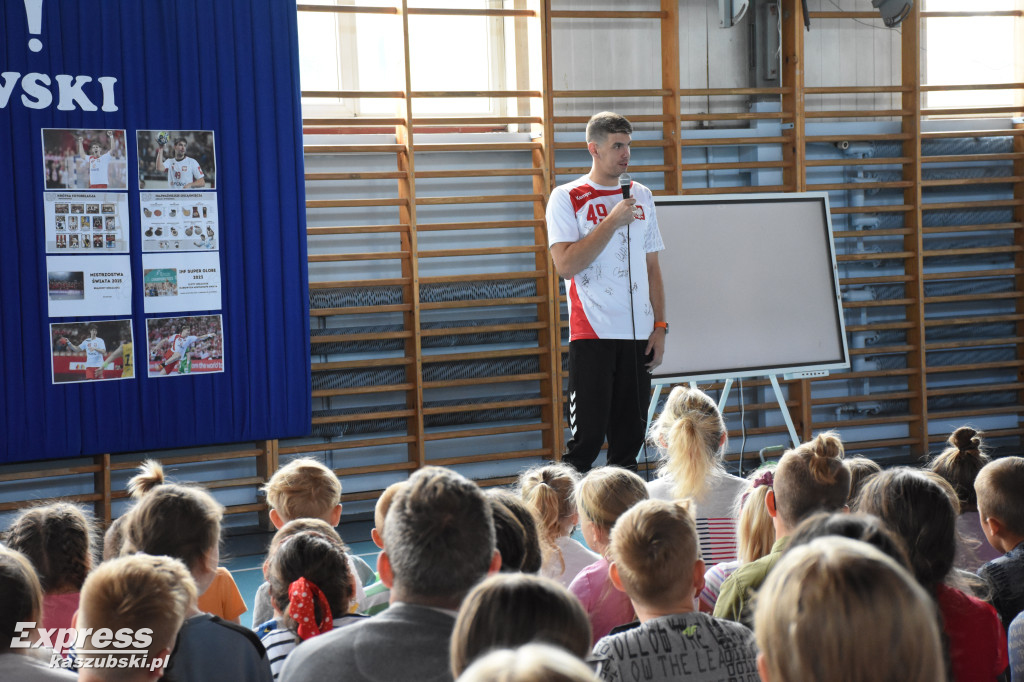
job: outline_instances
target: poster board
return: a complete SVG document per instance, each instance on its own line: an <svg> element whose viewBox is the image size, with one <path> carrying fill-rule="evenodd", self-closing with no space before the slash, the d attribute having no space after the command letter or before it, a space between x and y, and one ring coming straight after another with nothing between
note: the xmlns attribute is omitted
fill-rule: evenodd
<svg viewBox="0 0 1024 682"><path fill-rule="evenodd" d="M666 249L659 256L666 294L666 317L670 325L663 362L652 375L655 384L849 368L849 359L827 193L724 195L708 197L655 197L659 226Z"/></svg>
<svg viewBox="0 0 1024 682"><path fill-rule="evenodd" d="M283 0L0 0L6 59L0 79L0 125L6 141L0 197L7 240L0 252L0 319L5 335L5 360L0 365L0 407L6 432L0 442L0 463L306 436L312 421L304 184L296 4Z"/></svg>

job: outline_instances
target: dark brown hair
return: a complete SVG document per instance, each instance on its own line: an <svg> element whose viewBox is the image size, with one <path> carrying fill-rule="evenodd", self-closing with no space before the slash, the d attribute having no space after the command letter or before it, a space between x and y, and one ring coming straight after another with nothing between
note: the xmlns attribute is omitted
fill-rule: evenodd
<svg viewBox="0 0 1024 682"><path fill-rule="evenodd" d="M269 560L268 581L270 585L270 595L276 607L283 614L286 627L293 628L294 624L287 614L289 599L288 591L291 583L300 578L305 578L316 585L325 596L331 611L332 618L337 618L348 613L354 584L345 550L331 539L317 532L303 531L284 539ZM316 618L318 622L325 616L317 600L313 600Z"/></svg>
<svg viewBox="0 0 1024 682"><path fill-rule="evenodd" d="M66 590L79 591L92 567L95 529L91 514L76 505L64 501L25 510L15 520L7 532L6 541L9 546L25 555L31 562L39 578L44 593Z"/></svg>
<svg viewBox="0 0 1024 682"><path fill-rule="evenodd" d="M899 467L881 472L866 483L858 500L857 511L873 514L879 517L905 541L914 575L924 588L932 592L943 581L952 569L956 547L956 499L947 483L934 473L905 467Z"/></svg>

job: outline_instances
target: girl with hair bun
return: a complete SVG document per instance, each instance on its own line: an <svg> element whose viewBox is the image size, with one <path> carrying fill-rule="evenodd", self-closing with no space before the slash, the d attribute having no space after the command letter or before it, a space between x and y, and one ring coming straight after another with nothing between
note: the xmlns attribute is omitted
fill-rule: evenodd
<svg viewBox="0 0 1024 682"><path fill-rule="evenodd" d="M700 390L679 385L673 388L660 415L650 429L649 440L665 451L658 478L648 484L651 499L674 501L690 500L697 522L702 557L708 568L718 563L737 560L735 502L747 487L747 481L727 473L723 464L727 435L726 425L716 404L709 396Z"/></svg>
<svg viewBox="0 0 1024 682"><path fill-rule="evenodd" d="M771 489L766 492L765 504L773 523L776 539L769 553L759 559L740 566L723 584L714 609L714 615L750 625L752 621L751 599L787 547L792 533L803 519L818 511L838 511L846 507L850 488L850 473L843 460L844 452L843 444L835 432L826 432L782 455L775 470Z"/></svg>
<svg viewBox="0 0 1024 682"><path fill-rule="evenodd" d="M567 587L582 569L600 559L598 555L570 536L579 520L579 515L574 496L574 489L581 476L571 465L556 463L532 468L520 475L518 486L521 498L536 518L543 559L539 575L550 578Z"/></svg>
<svg viewBox="0 0 1024 682"><path fill-rule="evenodd" d="M944 479L953 487L960 504L960 514L957 519L958 546L954 564L956 568L975 573L983 564L1002 555L989 544L982 529L974 483L980 471L990 460L987 455L982 433L969 426L962 426L954 431L947 440L948 447L927 463L927 468Z"/></svg>
<svg viewBox="0 0 1024 682"><path fill-rule="evenodd" d="M43 590L42 628L70 628L73 615L78 608L81 588L93 565L93 554L95 527L91 514L71 503L58 502L28 509L20 513L8 530L6 540L9 547L24 554L34 566Z"/></svg>

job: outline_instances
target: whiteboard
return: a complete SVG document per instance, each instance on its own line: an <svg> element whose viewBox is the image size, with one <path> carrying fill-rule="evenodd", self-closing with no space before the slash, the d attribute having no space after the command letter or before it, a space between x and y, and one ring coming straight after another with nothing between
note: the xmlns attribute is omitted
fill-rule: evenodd
<svg viewBox="0 0 1024 682"><path fill-rule="evenodd" d="M827 194L817 193L728 195L712 197L656 197L657 220L666 249L658 255L666 294L666 318L670 325L663 362L653 374L655 384L848 368L849 360Z"/></svg>

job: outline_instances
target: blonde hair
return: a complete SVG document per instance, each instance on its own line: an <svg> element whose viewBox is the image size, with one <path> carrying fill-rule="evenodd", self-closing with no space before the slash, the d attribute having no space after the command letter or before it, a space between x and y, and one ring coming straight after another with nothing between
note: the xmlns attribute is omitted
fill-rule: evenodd
<svg viewBox="0 0 1024 682"><path fill-rule="evenodd" d="M564 587L549 579L520 573L491 575L471 590L461 605L451 639L450 655L452 672L457 677L474 661L495 648L512 647L533 642L542 642L556 645L583 659L590 653L592 640L591 626L586 612L577 598Z"/></svg>
<svg viewBox="0 0 1024 682"><path fill-rule="evenodd" d="M842 679L846 682L930 682L946 679L937 615L932 601L911 575L889 557L870 545L843 537L823 537L788 551L771 571L756 598L754 631L772 682Z"/></svg>
<svg viewBox="0 0 1024 682"><path fill-rule="evenodd" d="M1001 522L1011 534L1024 537L1024 504L1020 503L1024 495L1024 457L1004 457L987 464L980 472L975 482L980 510L984 516L994 518Z"/></svg>
<svg viewBox="0 0 1024 682"><path fill-rule="evenodd" d="M847 503L850 487L850 473L843 460L844 448L836 432L830 431L820 434L813 440L785 453L776 468L773 487L777 511L783 522L790 527L794 527L804 518L817 510L834 511L843 508Z"/></svg>
<svg viewBox="0 0 1024 682"><path fill-rule="evenodd" d="M0 653L10 652L12 640L17 636L16 627L19 622L36 621L41 627L43 593L39 580L31 563L24 555L17 551L0 545L0 603L3 607L0 611Z"/></svg>
<svg viewBox="0 0 1024 682"><path fill-rule="evenodd" d="M148 656L153 658L164 649L173 650L176 636L183 622L189 607L197 598L197 588L188 570L179 560L164 556L137 554L107 561L91 573L82 589L78 618L79 630L90 628L94 630L107 629L115 633L126 628L134 633L143 628L151 629L152 641L148 648ZM137 671L130 668L99 667L97 675L110 680L131 678ZM87 651L94 648L91 633L79 647L83 651L77 654L85 660L96 655ZM108 652L116 654L119 649L113 648ZM98 657L105 658L107 654L102 652Z"/></svg>
<svg viewBox="0 0 1024 682"><path fill-rule="evenodd" d="M379 535L383 538L387 513L390 508L393 499L396 494L407 485L407 481L398 481L387 486L378 499L375 505L374 512L374 521L375 527Z"/></svg>
<svg viewBox="0 0 1024 682"><path fill-rule="evenodd" d="M722 443L727 431L722 416L713 400L702 391L684 386L677 386L670 392L663 410L650 430L649 438L668 452L662 463L662 474L674 482L673 494L678 499L690 497L700 500L706 492L708 479L711 474L724 470L722 463Z"/></svg>
<svg viewBox="0 0 1024 682"><path fill-rule="evenodd" d="M326 520L340 502L342 489L341 484L333 471L315 459L306 457L293 460L277 471L262 489L266 493L269 506L278 512L286 522L294 519L306 517L318 518Z"/></svg>
<svg viewBox="0 0 1024 682"><path fill-rule="evenodd" d="M767 509L766 500L767 494L772 488L772 483L766 481L767 474L773 474L774 466L760 468L747 476L751 487L742 494L739 501L739 511L737 517L738 560L742 564L748 563L769 554L776 539L775 528Z"/></svg>
<svg viewBox="0 0 1024 682"><path fill-rule="evenodd" d="M29 559L34 568L44 592L48 594L64 590L79 591L93 565L95 525L91 512L67 502L55 503L29 508L19 514L7 531L6 542L10 548L19 551Z"/></svg>
<svg viewBox="0 0 1024 682"><path fill-rule="evenodd" d="M136 500L152 490L156 487L165 483L165 474L161 463L156 460L146 460L139 467L139 473L128 480L127 489L131 497Z"/></svg>
<svg viewBox="0 0 1024 682"><path fill-rule="evenodd" d="M529 469L520 475L518 483L520 497L534 515L537 521L538 533L545 564L556 556L563 572L565 568L564 557L555 543L558 537L568 535L570 531L570 522L577 512L574 496L574 489L581 477L573 466L561 463L554 463Z"/></svg>
<svg viewBox="0 0 1024 682"><path fill-rule="evenodd" d="M623 513L638 502L649 498L645 483L638 475L628 470L612 466L606 466L592 469L580 480L575 489L575 499L579 513L604 532L609 533L616 522Z"/></svg>
<svg viewBox="0 0 1024 682"><path fill-rule="evenodd" d="M596 675L586 663L561 648L545 644L528 644L517 649L497 649L476 661L458 677L458 682L598 682Z"/></svg>
<svg viewBox="0 0 1024 682"><path fill-rule="evenodd" d="M699 556L699 542L695 520L690 510L688 501L672 502L661 500L644 500L637 503L620 517L612 530L609 553L617 568L619 577L631 600L647 606L657 606L687 597L692 598L694 569Z"/></svg>
<svg viewBox="0 0 1024 682"><path fill-rule="evenodd" d="M947 440L948 447L927 463L927 468L948 481L954 489L960 503L961 511L977 511L978 501L974 483L981 470L990 460L987 454L981 432L967 426L962 426L954 431Z"/></svg>

